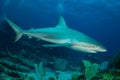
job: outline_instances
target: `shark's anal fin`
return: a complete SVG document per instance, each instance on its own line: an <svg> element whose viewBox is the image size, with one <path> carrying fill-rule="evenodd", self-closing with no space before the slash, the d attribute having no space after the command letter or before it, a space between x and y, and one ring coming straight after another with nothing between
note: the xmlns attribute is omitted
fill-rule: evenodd
<svg viewBox="0 0 120 80"><path fill-rule="evenodd" d="M45 44L41 46L46 47L61 47L66 46L70 46L72 44L66 43L62 44Z"/></svg>

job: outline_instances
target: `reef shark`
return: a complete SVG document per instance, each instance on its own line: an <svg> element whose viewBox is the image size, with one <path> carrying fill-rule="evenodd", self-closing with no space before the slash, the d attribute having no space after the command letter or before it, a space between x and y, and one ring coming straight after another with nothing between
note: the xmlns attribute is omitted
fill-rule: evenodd
<svg viewBox="0 0 120 80"><path fill-rule="evenodd" d="M17 41L23 36L21 35L26 35L30 37L35 37L35 38L49 42L51 43L49 44L45 44L41 46L48 47L61 47L61 46L69 48L74 50L79 51L90 53L105 52L107 51L101 44L92 38L87 35L83 33L68 27L63 17L61 16L59 20L59 23L54 27L45 28L31 29L27 30L23 30L17 25L9 19L5 17L6 22L9 24L16 34L15 41Z"/></svg>

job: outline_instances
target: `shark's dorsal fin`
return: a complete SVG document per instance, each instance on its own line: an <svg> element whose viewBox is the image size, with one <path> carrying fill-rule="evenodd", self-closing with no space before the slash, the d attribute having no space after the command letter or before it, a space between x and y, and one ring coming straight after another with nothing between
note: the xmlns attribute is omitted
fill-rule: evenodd
<svg viewBox="0 0 120 80"><path fill-rule="evenodd" d="M63 17L62 16L59 18L59 22L57 26L55 27L60 28L68 28L65 21Z"/></svg>

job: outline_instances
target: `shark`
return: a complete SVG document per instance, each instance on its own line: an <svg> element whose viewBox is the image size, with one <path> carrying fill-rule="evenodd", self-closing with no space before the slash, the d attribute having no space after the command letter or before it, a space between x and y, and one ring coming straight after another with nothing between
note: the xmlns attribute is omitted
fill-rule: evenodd
<svg viewBox="0 0 120 80"><path fill-rule="evenodd" d="M23 35L27 35L30 39L31 38L33 37L39 39L37 40L42 40L50 43L48 44L44 44L40 46L47 47L64 47L75 50L80 52L91 53L105 52L108 50L105 47L94 39L87 35L83 33L68 27L66 23L64 18L61 16L59 19L59 21L57 25L53 27L41 28L34 29L24 30L22 29L15 23L8 18L6 17L4 18L5 20L13 30L14 31L16 35L15 38L15 42L19 40Z"/></svg>

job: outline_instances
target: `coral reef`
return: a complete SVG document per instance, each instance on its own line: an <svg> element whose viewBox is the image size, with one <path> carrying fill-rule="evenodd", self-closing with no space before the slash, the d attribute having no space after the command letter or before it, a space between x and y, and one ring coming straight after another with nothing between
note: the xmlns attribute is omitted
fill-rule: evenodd
<svg viewBox="0 0 120 80"><path fill-rule="evenodd" d="M39 64L35 64L36 75L37 75L38 80L46 80L46 72L44 68L43 67L43 63L41 61Z"/></svg>
<svg viewBox="0 0 120 80"><path fill-rule="evenodd" d="M120 80L120 70L111 70L107 72L104 72L102 75L104 80Z"/></svg>
<svg viewBox="0 0 120 80"><path fill-rule="evenodd" d="M1 57L3 56L1 53L0 64L0 75L2 75L3 79L6 75L8 77L6 78L15 79L19 79L24 78L27 74L29 72L33 69L35 68L31 65L34 65L32 63L34 62L30 61L29 62L29 63L25 61L27 61L25 58L23 62L23 57L13 56L12 56L10 52L8 52L6 57L4 56L5 57ZM4 53L3 51L2 53Z"/></svg>
<svg viewBox="0 0 120 80"><path fill-rule="evenodd" d="M65 70L68 64L68 61L64 59L58 58L53 58L54 66L56 69L61 70ZM62 65L61 66L61 64L62 64Z"/></svg>
<svg viewBox="0 0 120 80"><path fill-rule="evenodd" d="M48 66L47 67L45 62L43 63L42 61L38 63L34 62L34 58L33 60L31 60L19 55L14 55L9 51L8 50L5 52L0 52L1 57L0 60L0 80L100 80L98 79L107 80L111 80L115 79L119 80L120 78L120 70L118 69L113 69L115 70L109 69L107 69L106 66L108 63L106 62L100 63L102 64L95 63L91 63L91 62L87 60L83 60L84 68L82 71L83 72L75 71L66 71L60 70L62 71L58 71L55 69L50 69ZM56 62L58 62L57 65L53 61L52 63L58 67L60 66L61 68L62 64L61 62L62 60L58 58L59 59L54 59L59 61ZM63 60L64 62L64 59Z"/></svg>
<svg viewBox="0 0 120 80"><path fill-rule="evenodd" d="M94 63L92 64L91 62L84 60L83 61L85 68L85 76L86 80L90 80L97 75L98 71L98 64Z"/></svg>
<svg viewBox="0 0 120 80"><path fill-rule="evenodd" d="M109 67L111 68L115 68L120 69L120 51L116 53L115 53L109 63Z"/></svg>

